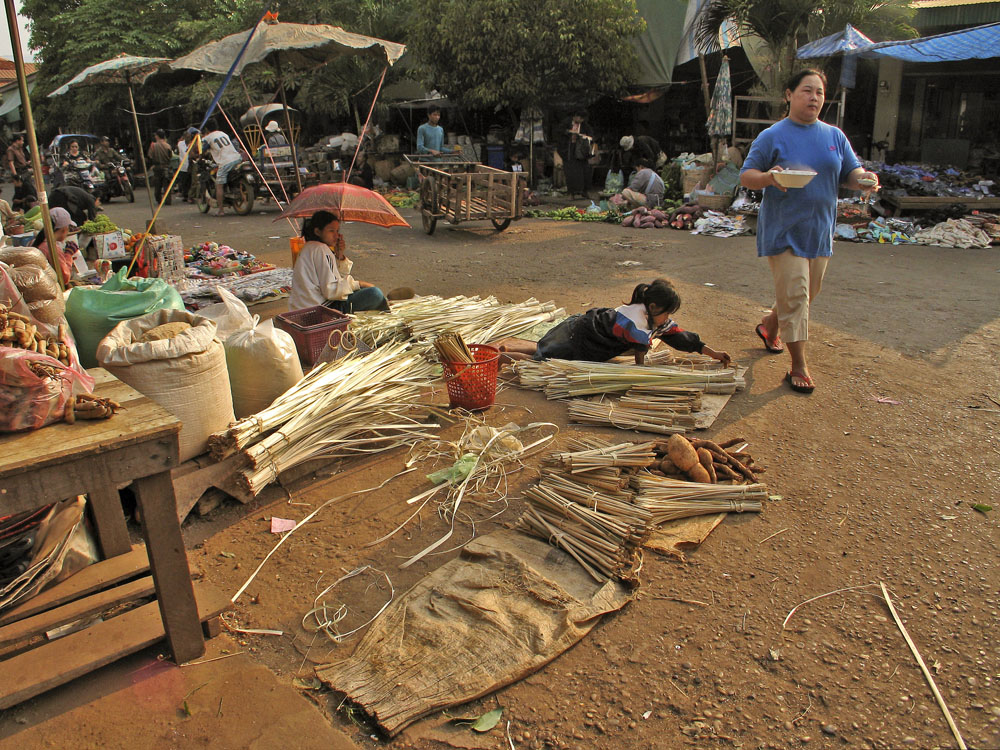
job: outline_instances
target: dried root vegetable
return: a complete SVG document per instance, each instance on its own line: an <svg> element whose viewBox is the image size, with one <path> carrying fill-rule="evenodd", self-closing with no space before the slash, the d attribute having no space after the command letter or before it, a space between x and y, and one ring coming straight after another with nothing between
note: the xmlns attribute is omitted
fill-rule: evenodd
<svg viewBox="0 0 1000 750"><path fill-rule="evenodd" d="M680 435L674 435L666 442L667 454L674 465L684 472L688 472L695 466L699 464L699 458L697 453L688 439Z"/></svg>
<svg viewBox="0 0 1000 750"><path fill-rule="evenodd" d="M64 328L60 327L58 337L44 336L30 318L14 311L4 305L0 304L0 346L14 347L49 356L68 366L71 366L70 352Z"/></svg>
<svg viewBox="0 0 1000 750"><path fill-rule="evenodd" d="M72 424L75 419L95 420L100 419L108 419L115 415L122 408L120 404L111 399L96 396L92 394L81 394L70 399L67 405L67 412L66 421Z"/></svg>
<svg viewBox="0 0 1000 750"><path fill-rule="evenodd" d="M758 474L763 473L764 469L756 465L751 455L740 450L729 450L734 446L739 445L745 448L746 442L743 437L718 443L709 440L673 435L668 441L657 443L656 448L657 455L661 457L659 468L665 475L674 477L682 475L699 482L714 483L723 480L754 483L758 481Z"/></svg>

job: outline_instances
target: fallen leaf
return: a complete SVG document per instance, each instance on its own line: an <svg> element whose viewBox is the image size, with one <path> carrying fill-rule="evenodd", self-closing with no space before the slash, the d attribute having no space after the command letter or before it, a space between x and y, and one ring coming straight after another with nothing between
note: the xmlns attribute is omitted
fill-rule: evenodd
<svg viewBox="0 0 1000 750"><path fill-rule="evenodd" d="M474 731L482 733L487 732L494 728L499 722L501 718L503 710L502 708L498 708L480 716L471 727Z"/></svg>
<svg viewBox="0 0 1000 750"><path fill-rule="evenodd" d="M953 520L957 518L957 516L953 515L941 515L940 518L942 520Z"/></svg>
<svg viewBox="0 0 1000 750"><path fill-rule="evenodd" d="M226 558L235 558L235 554L224 551L220 551L220 556L222 556Z"/></svg>
<svg viewBox="0 0 1000 750"><path fill-rule="evenodd" d="M986 513L993 510L992 506L985 504L980 503L972 505L973 509L982 513Z"/></svg>

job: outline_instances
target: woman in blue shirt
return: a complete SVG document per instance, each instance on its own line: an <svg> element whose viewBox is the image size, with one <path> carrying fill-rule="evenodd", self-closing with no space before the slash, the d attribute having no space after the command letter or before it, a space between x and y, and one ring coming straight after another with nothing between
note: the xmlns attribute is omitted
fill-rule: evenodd
<svg viewBox="0 0 1000 750"><path fill-rule="evenodd" d="M787 347L792 364L784 379L794 391L810 393L815 389L805 357L810 302L819 293L828 260L831 255L839 185L866 193L878 188L878 175L864 170L843 131L818 119L825 100L826 78L822 72L806 68L789 79L784 94L788 107L787 117L763 131L753 143L741 171L741 184L750 189L765 191L758 218L757 247L759 256L768 258L775 284L775 306L755 330L769 352L780 353ZM776 181L774 174L785 169L811 170L818 174L804 187L788 190Z"/></svg>

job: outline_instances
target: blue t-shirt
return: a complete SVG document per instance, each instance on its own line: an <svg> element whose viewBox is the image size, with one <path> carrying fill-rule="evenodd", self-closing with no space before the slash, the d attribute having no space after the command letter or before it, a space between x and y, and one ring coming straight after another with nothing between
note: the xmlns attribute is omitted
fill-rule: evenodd
<svg viewBox="0 0 1000 750"><path fill-rule="evenodd" d="M424 123L418 127L417 136L417 153L428 153L431 151L442 151L443 147L445 134L443 128L439 125L433 126L428 123Z"/></svg>
<svg viewBox="0 0 1000 750"><path fill-rule="evenodd" d="M763 201L759 212L756 244L759 256L779 255L789 248L797 256L808 258L831 256L836 215L836 200L839 186L860 163L845 135L840 129L820 121L807 125L799 124L787 117L762 132L753 142L742 169L754 169L766 172L775 166L791 169L816 171L817 175L804 188L790 188L785 193L774 187L765 188Z"/></svg>

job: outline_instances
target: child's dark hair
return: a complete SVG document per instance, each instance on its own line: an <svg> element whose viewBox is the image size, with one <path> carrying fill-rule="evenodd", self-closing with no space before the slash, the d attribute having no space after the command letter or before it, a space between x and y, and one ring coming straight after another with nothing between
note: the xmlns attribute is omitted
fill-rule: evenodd
<svg viewBox="0 0 1000 750"><path fill-rule="evenodd" d="M641 283L635 287L629 304L642 304L648 309L651 305L655 305L660 313L674 314L679 308L681 303L679 295L669 280L660 278L649 284Z"/></svg>
<svg viewBox="0 0 1000 750"><path fill-rule="evenodd" d="M316 212L303 223L302 230L302 237L307 241L311 241L318 240L318 232L334 221L339 221L339 217L329 211L321 211Z"/></svg>

